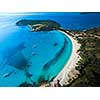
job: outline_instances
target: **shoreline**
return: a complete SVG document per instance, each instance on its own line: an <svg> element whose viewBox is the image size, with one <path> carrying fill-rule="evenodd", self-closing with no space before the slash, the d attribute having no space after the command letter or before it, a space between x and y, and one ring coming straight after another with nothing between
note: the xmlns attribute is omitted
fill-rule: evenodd
<svg viewBox="0 0 100 100"><path fill-rule="evenodd" d="M72 71L73 71L75 75L75 73L78 74L80 73L76 70L75 69L76 65L77 67L77 63L81 58L78 53L77 51L80 49L81 44L78 43L78 40L75 39L71 36L67 34L67 31L65 32L61 30L58 30L61 32L65 35L70 39L72 43L72 48L73 46L72 51L72 52L68 61L67 62L64 67L59 73L53 80L51 83L51 86L53 86L58 83L57 82L59 79L59 84L62 86L69 84L71 82L68 82L70 78L69 75L70 73L72 77L73 76L71 72Z"/></svg>

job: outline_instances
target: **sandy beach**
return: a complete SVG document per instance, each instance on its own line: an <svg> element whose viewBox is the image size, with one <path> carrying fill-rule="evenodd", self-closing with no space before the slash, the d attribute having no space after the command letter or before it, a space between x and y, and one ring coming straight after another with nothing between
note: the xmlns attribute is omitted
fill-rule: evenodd
<svg viewBox="0 0 100 100"><path fill-rule="evenodd" d="M79 42L71 36L66 33L62 31L60 31L64 34L68 37L69 37L72 42L72 46L73 46L71 55L68 61L65 65L64 67L58 75L54 78L53 82L50 83L53 85L57 83L57 81L58 79L61 86L62 86L70 83L68 83L69 77L68 73L69 74L74 68L75 70L75 68L77 65L77 63L81 58L78 53L77 51L78 51L81 45L82 44L77 43Z"/></svg>

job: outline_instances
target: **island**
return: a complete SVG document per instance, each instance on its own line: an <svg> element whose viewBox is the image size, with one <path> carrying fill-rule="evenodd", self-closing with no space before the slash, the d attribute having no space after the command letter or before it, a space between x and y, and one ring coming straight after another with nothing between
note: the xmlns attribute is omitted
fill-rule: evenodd
<svg viewBox="0 0 100 100"><path fill-rule="evenodd" d="M100 12L83 12L79 13L84 15L85 14L100 14Z"/></svg>
<svg viewBox="0 0 100 100"><path fill-rule="evenodd" d="M32 30L30 31L46 31L57 30L62 26L60 24L54 21L50 20L29 20L23 19L19 21L15 24L18 26L25 26L25 25L29 26Z"/></svg>

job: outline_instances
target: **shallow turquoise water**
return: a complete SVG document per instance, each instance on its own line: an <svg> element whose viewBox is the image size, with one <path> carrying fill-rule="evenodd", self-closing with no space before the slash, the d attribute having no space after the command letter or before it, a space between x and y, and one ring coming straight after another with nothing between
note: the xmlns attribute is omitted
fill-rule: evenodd
<svg viewBox="0 0 100 100"><path fill-rule="evenodd" d="M26 26L16 26L16 22L21 18L21 20L23 16L0 16L1 23L0 32L0 86L18 86L24 82L26 81L28 83L32 84L35 82L37 85L40 79L48 80L49 81L59 73L64 66L64 65L67 61L68 60L72 50L72 45L70 39L58 31L37 32L30 32L30 29Z"/></svg>

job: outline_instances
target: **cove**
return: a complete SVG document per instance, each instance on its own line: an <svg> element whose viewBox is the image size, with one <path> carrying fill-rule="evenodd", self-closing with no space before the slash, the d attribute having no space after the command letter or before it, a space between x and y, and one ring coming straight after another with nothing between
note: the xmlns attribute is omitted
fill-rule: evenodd
<svg viewBox="0 0 100 100"><path fill-rule="evenodd" d="M19 86L23 83L26 82L29 84L33 84L35 83L36 85L40 84L41 81L50 81L55 77L56 77L59 72L61 71L65 64L68 60L71 54L72 50L72 44L69 38L66 36L61 32L57 30L50 31L32 32L31 32L29 27L25 26L16 26L16 24L15 24L19 19L24 17L27 18L29 17L27 16L6 16L2 17L1 15L0 20L2 21L0 29L0 86ZM30 20L30 15L29 18Z"/></svg>

